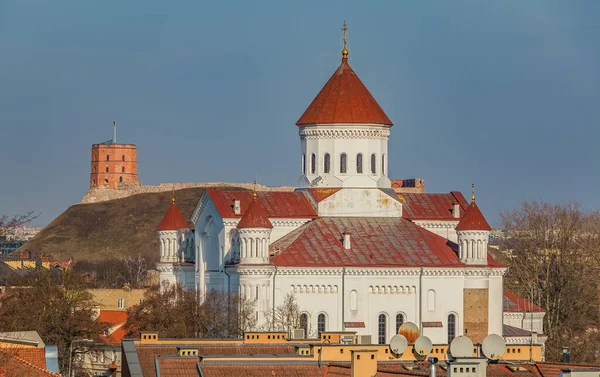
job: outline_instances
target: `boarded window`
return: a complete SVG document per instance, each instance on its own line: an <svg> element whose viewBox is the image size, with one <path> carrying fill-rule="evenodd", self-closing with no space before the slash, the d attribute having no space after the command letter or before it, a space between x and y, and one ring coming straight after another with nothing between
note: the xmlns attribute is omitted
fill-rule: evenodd
<svg viewBox="0 0 600 377"><path fill-rule="evenodd" d="M357 292L356 290L352 290L350 294L350 310L354 311L357 310Z"/></svg>

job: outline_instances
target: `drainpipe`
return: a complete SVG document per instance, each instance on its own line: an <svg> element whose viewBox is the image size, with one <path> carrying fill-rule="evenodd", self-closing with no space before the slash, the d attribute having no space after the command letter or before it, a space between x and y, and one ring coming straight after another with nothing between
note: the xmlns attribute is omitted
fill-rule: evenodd
<svg viewBox="0 0 600 377"><path fill-rule="evenodd" d="M275 278L277 274L278 270L276 265L275 267L275 271L273 275L272 286L273 286L272 305L272 330L275 331L275 309L276 311L275 302Z"/></svg>
<svg viewBox="0 0 600 377"><path fill-rule="evenodd" d="M342 322L342 331L345 331L345 276L346 270L344 265L342 273L341 291L342 289L342 316L341 314Z"/></svg>
<svg viewBox="0 0 600 377"><path fill-rule="evenodd" d="M423 266L420 267L419 282L419 327L420 335L423 335L422 320L422 282L423 270Z"/></svg>
<svg viewBox="0 0 600 377"><path fill-rule="evenodd" d="M227 275L227 290L228 294L231 294L230 285L230 281L231 277L229 273L227 273L226 268L227 267L224 267L222 272L226 275Z"/></svg>

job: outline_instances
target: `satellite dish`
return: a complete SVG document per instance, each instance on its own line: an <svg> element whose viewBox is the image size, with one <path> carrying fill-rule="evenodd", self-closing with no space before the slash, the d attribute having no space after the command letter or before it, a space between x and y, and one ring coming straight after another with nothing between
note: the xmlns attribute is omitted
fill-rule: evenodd
<svg viewBox="0 0 600 377"><path fill-rule="evenodd" d="M411 322L404 322L400 327L398 331L399 334L404 336L407 340L409 344L414 344L420 334L419 333L419 329L417 325Z"/></svg>
<svg viewBox="0 0 600 377"><path fill-rule="evenodd" d="M424 356L430 353L432 349L432 341L426 336L421 336L415 341L413 349L416 353L422 356Z"/></svg>
<svg viewBox="0 0 600 377"><path fill-rule="evenodd" d="M473 344L470 338L466 336L458 336L451 341L450 347L450 351L451 355L455 358L462 357L471 357L473 354Z"/></svg>
<svg viewBox="0 0 600 377"><path fill-rule="evenodd" d="M398 354L402 354L406 349L408 345L408 342L406 338L402 335L394 335L391 340L390 343L390 348L393 353Z"/></svg>
<svg viewBox="0 0 600 377"><path fill-rule="evenodd" d="M504 354L506 345L504 339L500 336L496 334L490 334L483 340L482 347L482 351L485 356L489 359L494 360L498 359Z"/></svg>

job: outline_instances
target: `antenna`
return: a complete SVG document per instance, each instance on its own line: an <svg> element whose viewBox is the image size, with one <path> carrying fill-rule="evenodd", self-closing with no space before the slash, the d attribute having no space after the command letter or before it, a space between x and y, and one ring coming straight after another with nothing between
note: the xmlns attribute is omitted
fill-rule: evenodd
<svg viewBox="0 0 600 377"><path fill-rule="evenodd" d="M406 338L402 335L397 334L393 336L390 342L389 346L392 352L396 354L401 354L405 351L408 346L408 342Z"/></svg>
<svg viewBox="0 0 600 377"><path fill-rule="evenodd" d="M473 343L469 337L465 336L458 336L451 341L450 347L450 351L451 355L455 358L466 357L471 357L473 354Z"/></svg>
<svg viewBox="0 0 600 377"><path fill-rule="evenodd" d="M488 359L493 360L497 360L504 354L506 345L504 339L500 335L494 334L489 334L483 341L481 348L483 353Z"/></svg>
<svg viewBox="0 0 600 377"><path fill-rule="evenodd" d="M400 327L398 331L399 334L404 336L410 344L414 344L417 339L419 336L419 329L417 325L411 322L404 322Z"/></svg>
<svg viewBox="0 0 600 377"><path fill-rule="evenodd" d="M413 350L419 355L424 356L430 353L432 349L432 341L426 336L421 336L415 341Z"/></svg>
<svg viewBox="0 0 600 377"><path fill-rule="evenodd" d="M117 143L117 121L115 120L113 120L113 138L112 143L115 144Z"/></svg>

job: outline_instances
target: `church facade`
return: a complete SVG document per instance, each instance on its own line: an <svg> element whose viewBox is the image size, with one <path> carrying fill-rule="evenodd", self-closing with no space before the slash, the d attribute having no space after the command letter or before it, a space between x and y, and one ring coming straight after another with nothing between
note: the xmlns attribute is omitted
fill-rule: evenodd
<svg viewBox="0 0 600 377"><path fill-rule="evenodd" d="M370 335L372 343L388 343L402 322L415 322L435 344L447 344L457 335L468 335L476 343L489 334L503 334L504 298L502 281L507 268L493 259L487 251L490 228L472 196L470 204L460 192L439 193L398 193L394 191L388 173L388 142L393 124L348 63L348 51L344 48L340 65L297 122L300 139L300 176L294 192L206 189L189 220L184 219L174 201L159 226L160 260L157 266L161 280L205 292L213 289L237 293L256 302L256 315L260 324L268 325L275 309L288 294L293 294L301 310L300 325L308 336L316 336L319 331L356 331L358 335Z"/></svg>

